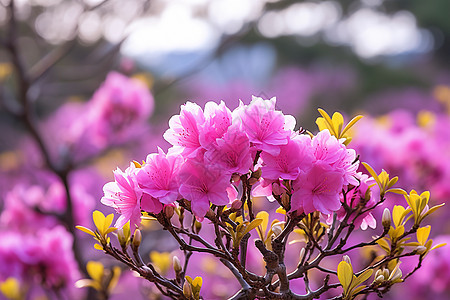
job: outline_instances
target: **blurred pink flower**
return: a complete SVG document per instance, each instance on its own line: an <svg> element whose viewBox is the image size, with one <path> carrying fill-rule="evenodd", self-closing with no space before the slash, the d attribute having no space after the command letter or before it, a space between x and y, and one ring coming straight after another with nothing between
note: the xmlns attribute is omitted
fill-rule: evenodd
<svg viewBox="0 0 450 300"><path fill-rule="evenodd" d="M5 231L0 234L0 282L9 277L14 277L27 284L43 286L46 288L57 289L70 289L73 285L76 279L80 276L77 265L72 252L73 237L61 225L50 229L46 228L42 228L32 234L13 231Z"/></svg>

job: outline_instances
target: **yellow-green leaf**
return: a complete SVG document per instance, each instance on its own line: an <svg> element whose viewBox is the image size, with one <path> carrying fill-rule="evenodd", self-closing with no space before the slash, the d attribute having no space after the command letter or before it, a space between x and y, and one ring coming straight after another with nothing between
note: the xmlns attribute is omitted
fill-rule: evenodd
<svg viewBox="0 0 450 300"><path fill-rule="evenodd" d="M90 229L83 226L77 225L76 228L80 230L93 236L94 237L96 237L95 233Z"/></svg>
<svg viewBox="0 0 450 300"><path fill-rule="evenodd" d="M439 208L445 205L445 203L442 203L442 204L434 206L427 211L424 215L423 218L424 218L429 215L431 214Z"/></svg>
<svg viewBox="0 0 450 300"><path fill-rule="evenodd" d="M417 234L416 232L418 242L422 245L425 245L426 241L427 242L431 228L429 225L428 226L422 227L417 230Z"/></svg>
<svg viewBox="0 0 450 300"><path fill-rule="evenodd" d="M104 227L105 221L105 217L103 213L97 210L93 212L93 220L95 225L102 235L103 232L102 231Z"/></svg>
<svg viewBox="0 0 450 300"><path fill-rule="evenodd" d="M364 117L361 115L357 115L359 116L356 116L346 125L341 134L342 137L354 124L362 118Z"/></svg>
<svg viewBox="0 0 450 300"><path fill-rule="evenodd" d="M99 244L95 243L97 244L94 244L94 248L98 250L102 250L103 252L103 247Z"/></svg>
<svg viewBox="0 0 450 300"><path fill-rule="evenodd" d="M247 225L244 231L243 235L247 234L249 232L260 225L263 221L263 219L255 218L254 220Z"/></svg>
<svg viewBox="0 0 450 300"><path fill-rule="evenodd" d="M362 162L363 165L369 173L374 179L377 183L380 188L380 190L382 186L377 174L370 165L364 162Z"/></svg>
<svg viewBox="0 0 450 300"><path fill-rule="evenodd" d="M104 274L104 267L102 263L93 261L89 261L86 266L87 271L89 275L94 281L101 282L102 278Z"/></svg>
<svg viewBox="0 0 450 300"><path fill-rule="evenodd" d="M112 270L113 275L108 286L108 290L111 291L116 287L120 277L121 273L121 268L118 266L114 266Z"/></svg>
<svg viewBox="0 0 450 300"><path fill-rule="evenodd" d="M403 214L406 210L403 206L399 205L395 205L392 212L393 221L395 225L395 227L397 227L402 224L403 218Z"/></svg>
<svg viewBox="0 0 450 300"><path fill-rule="evenodd" d="M353 277L353 270L351 265L344 261L341 261L338 266L337 271L338 279L346 292L348 288L351 284Z"/></svg>
<svg viewBox="0 0 450 300"><path fill-rule="evenodd" d="M391 192L397 194L403 195L407 194L407 192L401 188L390 188L385 192Z"/></svg>
<svg viewBox="0 0 450 300"><path fill-rule="evenodd" d="M0 292L7 298L13 300L18 300L22 298L21 295L21 290L20 285L18 280L12 277L8 277L6 281L0 283Z"/></svg>
<svg viewBox="0 0 450 300"><path fill-rule="evenodd" d="M373 270L371 269L369 269L367 270L357 277L358 285L364 282L365 281L370 278L373 273Z"/></svg>
<svg viewBox="0 0 450 300"><path fill-rule="evenodd" d="M106 216L104 223L103 231L106 235L106 232L111 225L113 220L114 216L113 214L108 214L110 215Z"/></svg>
<svg viewBox="0 0 450 300"><path fill-rule="evenodd" d="M439 248L448 245L446 243L443 243L439 244L431 248L431 250L438 249Z"/></svg>

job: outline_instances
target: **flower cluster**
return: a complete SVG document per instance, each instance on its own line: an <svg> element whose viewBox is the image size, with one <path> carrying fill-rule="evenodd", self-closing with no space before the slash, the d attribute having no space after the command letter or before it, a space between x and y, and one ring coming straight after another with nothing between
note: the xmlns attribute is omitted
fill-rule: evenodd
<svg viewBox="0 0 450 300"><path fill-rule="evenodd" d="M157 153L150 153L142 163L133 161L127 169L114 171L114 180L104 185L102 203L115 209L119 216L112 228L113 214L106 216L96 210L93 215L96 230L80 226L76 227L90 235L98 242L94 247L122 262L155 285L159 292L174 299L199 299L201 294L218 296L202 290L203 278L192 272L202 271L195 267L187 269L191 255L207 253L220 261L237 280L242 288L231 298L308 299L317 298L321 295L336 296L331 290L342 286L341 299L353 299L358 296L373 293L381 295L389 291L392 285L402 282L419 269L425 257L433 250L443 246L428 239L432 227L423 225L423 221L443 205L429 206L430 192L419 193L412 189L409 193L395 186L399 177L391 178L386 171L377 172L365 162L360 163L356 151L348 147L352 139L350 128L363 117L357 116L345 124L342 114L334 113L331 117L319 108L320 116L316 121L320 131L316 134L301 129L295 130L296 119L276 109L276 100L254 97L249 104L241 103L232 111L223 103L208 102L203 110L199 105L189 102L182 106L180 114L172 117L164 137L172 146L166 152L159 148ZM139 252L145 233L145 225L140 225L143 219L155 221L175 239L184 255L184 265L177 256L173 256L174 279L166 278L170 254L150 255L151 262L145 263ZM392 210L385 208L382 218L382 232L368 241L360 241L351 234L357 229L376 228L375 209L385 202L387 193L402 194L408 206L396 205ZM361 266L353 265L348 255L353 249L373 248L373 257ZM321 286L316 290L310 289L308 272L315 269L327 273ZM418 264L404 276L400 267L400 259L408 256L418 257ZM262 195L279 205L275 212L281 215L280 220L258 199ZM290 281L303 277L306 294L297 286L290 286ZM287 244L304 243L299 253L287 251ZM120 248L116 248L108 235L115 231ZM330 283L330 274L337 276L338 283ZM96 290L109 292L109 284ZM251 236L260 238L250 244ZM329 269L330 262L335 265L334 271ZM416 235L417 242L410 240L412 235ZM93 284L94 278L83 282ZM264 267L254 261L264 262ZM297 239L290 239L291 232Z"/></svg>
<svg viewBox="0 0 450 300"><path fill-rule="evenodd" d="M313 136L294 129L296 124L295 118L276 110L276 99L264 100L255 96L249 105L242 103L232 112L224 103L207 102L204 110L196 104L189 102L182 106L180 114L172 117L169 122L170 127L163 136L173 147L169 149L167 154L159 148L158 153L149 154L143 164L133 163L124 171L117 169L114 173L115 181L105 185L102 203L112 207L121 215L115 225L119 229L130 219L133 228L139 226L141 209L153 213L159 213L164 205L170 205L177 200L184 199L188 200L196 217L202 219L210 209L210 205L223 206L234 201L239 192L240 176L251 172L255 173L260 168L260 177L248 183L255 186L254 195L268 195L281 199L287 194L292 195L292 203L284 203L286 210L309 214L315 211L319 211L324 214L331 214L341 208L342 190L352 186L350 198L356 198L356 194L363 196L351 202L356 206L362 198L366 204L371 199L364 199L368 186L368 176L356 173L359 164L354 150L346 147L343 139L338 139L326 129ZM374 221L361 216L362 228L374 227Z"/></svg>

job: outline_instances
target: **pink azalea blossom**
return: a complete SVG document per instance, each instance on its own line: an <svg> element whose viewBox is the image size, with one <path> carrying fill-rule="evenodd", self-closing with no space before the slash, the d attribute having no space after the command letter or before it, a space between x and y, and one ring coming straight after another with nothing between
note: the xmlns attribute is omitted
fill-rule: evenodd
<svg viewBox="0 0 450 300"><path fill-rule="evenodd" d="M208 149L211 144L215 142L217 138L222 138L227 131L232 122L232 117L231 112L222 100L219 105L214 102L207 102L205 106L204 112L205 118L205 123L201 127L199 138L200 143L203 147Z"/></svg>
<svg viewBox="0 0 450 300"><path fill-rule="evenodd" d="M229 174L236 173L243 174L247 173L252 166L253 163L250 151L250 143L248 137L244 132L240 131L238 127L232 125L222 138L217 139L215 143L211 144L211 148L205 152L204 158L206 163L214 165L215 164L226 170Z"/></svg>
<svg viewBox="0 0 450 300"><path fill-rule="evenodd" d="M323 162L336 169L342 170L344 184L351 184L355 186L359 184L355 177L359 162L352 163L356 160L356 152L352 149L347 149L345 145L335 137L331 135L327 128L321 131L312 139L312 143L316 160Z"/></svg>
<svg viewBox="0 0 450 300"><path fill-rule="evenodd" d="M274 180L280 178L288 180L294 180L298 177L300 170L305 171L312 167L312 163L314 160L313 151L310 137L305 135L298 135L296 138L290 139L286 145L281 145L279 155L273 155L264 151L261 155L265 165L262 168L262 176L267 179L272 179Z"/></svg>
<svg viewBox="0 0 450 300"><path fill-rule="evenodd" d="M115 181L105 184L103 188L104 196L101 200L103 204L114 208L121 215L115 223L115 227L122 228L130 220L130 228L133 230L141 224L141 203L142 191L137 184L135 176L137 170L133 164L131 164L123 173L118 167L114 174ZM150 197L145 197L143 205L146 209L150 208L156 213L162 209L162 204L158 201Z"/></svg>
<svg viewBox="0 0 450 300"><path fill-rule="evenodd" d="M233 121L237 122L242 130L247 133L250 141L257 149L267 152L273 155L277 155L280 151L279 146L287 144L292 131L295 125L295 119L291 116L286 116L281 112L275 110L276 99L264 100L261 98L253 96L251 103L249 105L245 105L241 102L239 107L233 111Z"/></svg>
<svg viewBox="0 0 450 300"><path fill-rule="evenodd" d="M320 163L315 163L311 169L305 172L301 172L293 184L294 193L292 194L291 203L291 210L302 210L307 214L315 211L319 211L325 214L329 214L337 210L341 207L340 196L343 186L343 178L342 173L331 168L327 165L319 162Z"/></svg>
<svg viewBox="0 0 450 300"><path fill-rule="evenodd" d="M179 191L182 196L191 202L191 207L194 215L200 218L204 217L210 207L210 203L217 205L227 205L230 201L227 193L227 189L230 185L230 180L229 176L223 174L219 169L209 165L207 165L197 159L188 159L181 168L179 175L181 184Z"/></svg>
<svg viewBox="0 0 450 300"><path fill-rule="evenodd" d="M144 194L147 194L154 198L158 199L161 203L166 204L172 203L179 198L178 188L179 188L177 177L179 169L183 161L182 155L172 154L166 154L158 147L158 153L148 154L146 162L137 172L136 179Z"/></svg>
<svg viewBox="0 0 450 300"><path fill-rule="evenodd" d="M187 102L186 104L182 105L180 115L172 116L169 121L169 129L164 134L164 139L174 146L174 148L180 151L183 156L190 157L195 157L199 149L201 149L201 145L199 139L199 130L204 123L205 119L203 112L200 106L191 102Z"/></svg>

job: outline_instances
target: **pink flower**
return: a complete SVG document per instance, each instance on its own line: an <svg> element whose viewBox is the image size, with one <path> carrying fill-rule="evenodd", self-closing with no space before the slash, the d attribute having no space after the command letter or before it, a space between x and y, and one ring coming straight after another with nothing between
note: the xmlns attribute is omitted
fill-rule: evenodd
<svg viewBox="0 0 450 300"><path fill-rule="evenodd" d="M211 148L205 152L204 158L206 163L213 165L215 164L226 170L229 174L236 173L243 174L247 173L252 166L252 159L250 151L250 143L248 137L244 132L240 131L238 127L232 125L222 138L216 140L216 142L211 144Z"/></svg>
<svg viewBox="0 0 450 300"><path fill-rule="evenodd" d="M195 157L198 151L201 147L199 139L199 128L205 123L205 118L201 107L196 104L188 102L186 104L181 106L180 115L172 116L169 121L169 129L164 134L164 139L167 141L180 151L183 156L191 157Z"/></svg>
<svg viewBox="0 0 450 300"><path fill-rule="evenodd" d="M279 178L290 180L295 180L298 176L301 170L305 171L312 167L312 163L314 160L313 151L310 137L305 135L301 135L289 140L287 144L280 146L280 153L277 155L273 155L264 151L261 156L264 162L262 169L262 176L267 179L271 179L275 180Z"/></svg>
<svg viewBox="0 0 450 300"><path fill-rule="evenodd" d="M118 167L114 174L115 181L105 184L103 188L104 196L101 200L103 204L114 208L121 215L115 223L115 227L122 228L130 220L130 228L133 230L141 224L141 203L142 191L139 187L135 178L136 170L135 165L131 164L123 173ZM142 199L142 205L146 211L147 210L157 213L162 209L162 204L149 196Z"/></svg>
<svg viewBox="0 0 450 300"><path fill-rule="evenodd" d="M352 189L347 193L346 198L346 203L353 208L355 208L359 205L362 205L362 209L372 207L376 204L376 200L373 196L369 186L375 183L375 180L367 175L360 172L356 174L356 176L360 183L359 186ZM365 230L369 227L375 230L376 226L376 220L370 212L366 212L358 216L355 220L355 212L350 217L349 222L354 222L355 227L360 226L361 230ZM342 221L346 214L345 210L341 207L337 212L337 216L338 220ZM332 220L332 214L328 218L327 223L331 224ZM342 195L341 199L344 200Z"/></svg>
<svg viewBox="0 0 450 300"><path fill-rule="evenodd" d="M352 163L356 160L356 152L352 149L347 149L345 145L334 136L333 137L327 129L321 131L312 139L312 143L314 150L314 155L317 161L323 162L336 169L342 171L344 182L344 184L351 184L355 186L359 185L359 183L355 177L359 162Z"/></svg>
<svg viewBox="0 0 450 300"><path fill-rule="evenodd" d="M293 184L294 193L292 194L291 203L291 210L302 210L307 214L315 211L319 211L325 214L329 214L337 210L341 207L340 196L343 186L343 180L342 173L335 170L323 163L315 163L311 169L305 172L301 172Z"/></svg>
<svg viewBox="0 0 450 300"><path fill-rule="evenodd" d="M217 205L225 205L229 203L229 199L227 193L227 189L230 185L230 180L229 176L223 174L219 169L209 165L206 165L197 159L188 159L181 168L179 175L181 184L179 191L182 196L191 202L191 207L194 215L200 218L204 217L210 207L210 203Z"/></svg>
<svg viewBox="0 0 450 300"><path fill-rule="evenodd" d="M286 116L281 112L275 110L276 99L274 98L267 100L253 96L251 103L249 105L245 105L241 102L239 107L233 111L233 118L244 132L246 132L251 143L258 149L269 153L276 156L280 151L279 146L287 144L292 131L295 125L295 119L291 116Z"/></svg>
<svg viewBox="0 0 450 300"><path fill-rule="evenodd" d="M63 227L58 225L50 229L46 228L41 228L37 231L33 233L26 233L7 230L0 233L0 282L9 277L15 277L20 281L28 285L41 285L47 288L64 289L64 293L68 295L69 289L74 286L74 282L80 276L76 262L74 258L72 249L73 241L73 236Z"/></svg>
<svg viewBox="0 0 450 300"><path fill-rule="evenodd" d="M148 89L142 82L134 79L130 79L119 73L115 72L111 72L102 85L95 93L88 107L87 119L84 119L76 125L88 136L96 139L95 143L102 148L109 142L114 143L121 142L130 138L130 136L135 136L137 131L137 126L148 118L153 110L154 102L153 98Z"/></svg>
<svg viewBox="0 0 450 300"><path fill-rule="evenodd" d="M178 190L179 186L177 180L178 172L183 162L182 156L175 154L165 154L158 146L158 153L148 154L146 162L137 172L136 179L139 185L142 189L143 193L155 198L164 204L170 204L179 198Z"/></svg>
<svg viewBox="0 0 450 300"><path fill-rule="evenodd" d="M222 100L218 106L215 102L207 102L205 106L204 113L206 122L201 126L200 134L199 137L200 143L204 148L208 149L211 144L215 142L217 138L222 138L227 131L232 122L232 117L231 112Z"/></svg>

